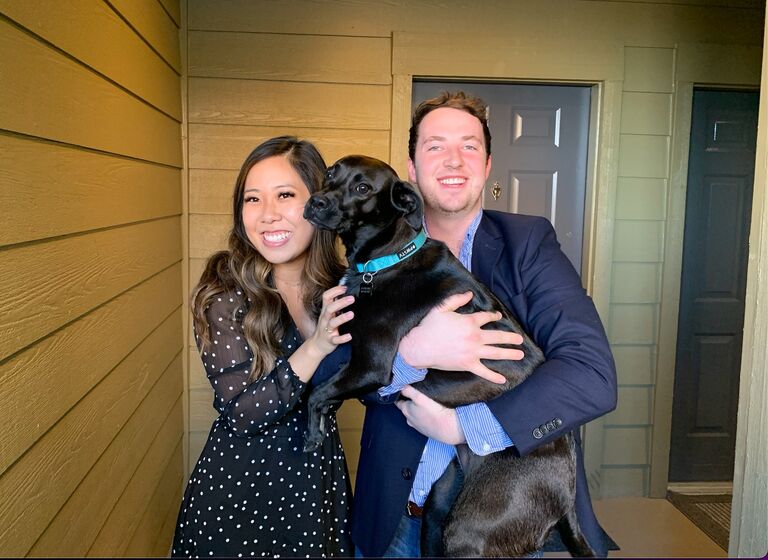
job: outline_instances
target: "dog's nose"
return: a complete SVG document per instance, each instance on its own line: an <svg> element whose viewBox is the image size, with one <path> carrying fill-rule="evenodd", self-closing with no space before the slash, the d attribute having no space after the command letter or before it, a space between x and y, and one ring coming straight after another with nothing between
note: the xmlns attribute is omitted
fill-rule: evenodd
<svg viewBox="0 0 768 560"><path fill-rule="evenodd" d="M310 198L309 202L312 208L316 210L323 210L328 206L328 202L326 198L320 196L314 195Z"/></svg>
<svg viewBox="0 0 768 560"><path fill-rule="evenodd" d="M326 210L329 204L325 197L313 194L309 199L305 205L303 214L304 218L311 221L317 217Z"/></svg>

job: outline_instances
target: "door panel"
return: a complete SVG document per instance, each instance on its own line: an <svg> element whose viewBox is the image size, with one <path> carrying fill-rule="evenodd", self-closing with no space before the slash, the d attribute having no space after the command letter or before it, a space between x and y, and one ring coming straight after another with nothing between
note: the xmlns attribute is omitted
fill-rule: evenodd
<svg viewBox="0 0 768 560"><path fill-rule="evenodd" d="M492 169L485 188L484 207L509 212L545 216L553 225L563 250L580 273L581 269L590 99L590 87L575 86L422 82L414 81L413 86L413 105L447 90L454 91L461 89L484 100L489 106L489 125L492 135ZM499 197L494 197L495 185Z"/></svg>
<svg viewBox="0 0 768 560"><path fill-rule="evenodd" d="M670 482L732 480L734 456L739 373L740 369L747 257L755 152L758 94L750 92L694 90L680 302L670 458Z"/></svg>

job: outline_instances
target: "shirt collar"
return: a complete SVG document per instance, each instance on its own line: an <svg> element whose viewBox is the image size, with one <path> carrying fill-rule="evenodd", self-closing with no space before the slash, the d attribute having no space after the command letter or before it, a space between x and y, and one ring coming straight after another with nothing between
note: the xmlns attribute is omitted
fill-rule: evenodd
<svg viewBox="0 0 768 560"><path fill-rule="evenodd" d="M481 207L471 222L466 232L460 248L459 259L463 266L471 272L472 255L475 236L479 227L483 215L483 211ZM423 219L423 226L429 237L429 233L426 222L426 219Z"/></svg>

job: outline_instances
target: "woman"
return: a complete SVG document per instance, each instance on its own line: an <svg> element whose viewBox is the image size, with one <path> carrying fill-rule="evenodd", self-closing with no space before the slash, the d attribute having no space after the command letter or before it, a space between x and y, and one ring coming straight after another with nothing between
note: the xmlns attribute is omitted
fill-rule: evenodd
<svg viewBox="0 0 768 560"><path fill-rule="evenodd" d="M191 300L197 345L215 394L214 406L220 412L187 486L179 514L172 550L173 556L353 556L348 527L350 486L335 416L331 413L329 435L315 453L302 452L306 415L307 386L323 359L350 336L340 335L337 327L352 318L351 312L342 310L354 301L337 282L344 270L334 246L334 233L317 230L302 217L304 204L321 183L326 166L313 144L291 137L276 137L261 144L245 160L234 187L234 225L229 237L229 250L212 255Z"/></svg>

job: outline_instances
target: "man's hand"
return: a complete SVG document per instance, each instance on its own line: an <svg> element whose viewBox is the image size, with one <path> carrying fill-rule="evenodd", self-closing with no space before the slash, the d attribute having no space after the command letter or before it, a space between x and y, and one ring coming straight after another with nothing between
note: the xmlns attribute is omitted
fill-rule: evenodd
<svg viewBox="0 0 768 560"><path fill-rule="evenodd" d="M411 400L398 400L395 404L404 415L409 425L427 437L437 440L450 445L456 445L467 442L460 426L455 409L446 408L407 384L401 391L401 395Z"/></svg>
<svg viewBox="0 0 768 560"><path fill-rule="evenodd" d="M485 379L500 384L505 382L505 378L482 364L481 359L498 360L519 360L523 358L523 352L517 349L503 348L494 345L519 345L523 343L522 335L500 330L485 330L481 328L485 324L502 319L499 312L477 312L470 314L460 314L455 311L472 300L472 292L450 296L426 315L419 325L414 328L401 340L399 351L402 357L407 363L416 368L431 368L452 371L469 371Z"/></svg>

